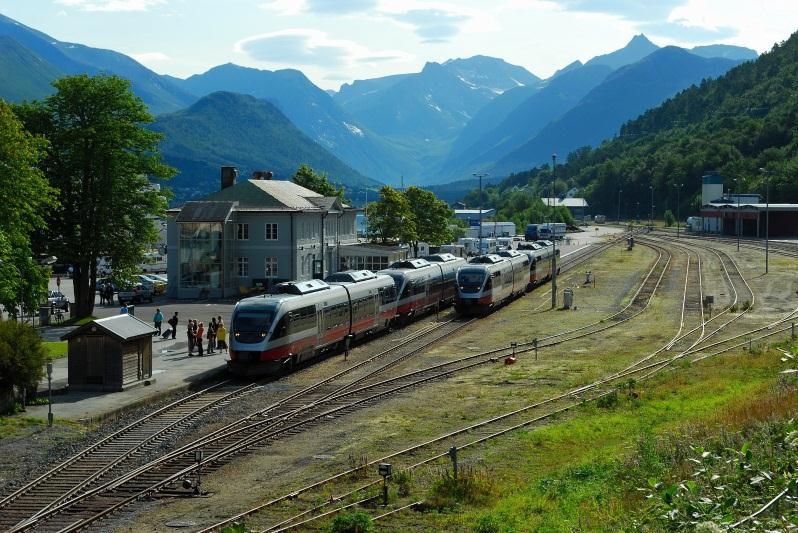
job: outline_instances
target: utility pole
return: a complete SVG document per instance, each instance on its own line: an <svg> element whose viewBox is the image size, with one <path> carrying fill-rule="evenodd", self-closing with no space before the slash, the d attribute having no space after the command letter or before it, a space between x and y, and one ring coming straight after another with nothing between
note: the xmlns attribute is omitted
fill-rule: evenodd
<svg viewBox="0 0 798 533"><path fill-rule="evenodd" d="M737 206L735 221L737 236L737 251L741 250L740 249L741 224L740 223L740 181L738 178L734 178L735 184L736 184Z"/></svg>
<svg viewBox="0 0 798 533"><path fill-rule="evenodd" d="M763 168L760 168L760 172L764 173L766 177L766 208L765 231L765 274L769 273L769 182L771 171L767 170Z"/></svg>
<svg viewBox="0 0 798 533"><path fill-rule="evenodd" d="M482 254L483 231L482 226L482 179L488 175L487 173L474 173L473 176L479 178L479 233L478 231L479 239L479 254Z"/></svg>
<svg viewBox="0 0 798 533"><path fill-rule="evenodd" d="M677 239L681 238L680 237L680 190L682 186L682 184L675 184L675 185L677 192Z"/></svg>
<svg viewBox="0 0 798 533"><path fill-rule="evenodd" d="M556 310L557 302L557 244L556 231L555 229L553 240L552 270L551 279L552 277L551 296L551 308ZM556 153L552 155L552 174L551 197L553 200L554 196L556 174ZM549 224L553 224L554 217L552 215L552 220Z"/></svg>
<svg viewBox="0 0 798 533"><path fill-rule="evenodd" d="M650 189L651 205L650 213L649 226L653 225L654 208L653 197L653 185L650 185L649 188Z"/></svg>
<svg viewBox="0 0 798 533"><path fill-rule="evenodd" d="M617 213L617 217L616 221L620 226L620 219L621 203L621 199L622 189L619 189L618 194L618 202Z"/></svg>

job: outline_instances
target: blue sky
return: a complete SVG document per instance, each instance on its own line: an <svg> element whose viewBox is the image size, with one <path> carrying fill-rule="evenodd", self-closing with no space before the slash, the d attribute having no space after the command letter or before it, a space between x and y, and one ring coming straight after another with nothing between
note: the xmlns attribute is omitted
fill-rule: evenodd
<svg viewBox="0 0 798 533"><path fill-rule="evenodd" d="M762 52L798 29L798 0L769 0L762 2L735 0L463 0L443 2L407 0L0 0L0 12L60 40L113 49L131 55L156 72L184 77L226 62L266 69L299 68L320 87L337 89L343 82L403 72L418 72L426 62L480 54L500 57L543 77L577 59L583 60L620 48L641 31L658 45L690 46L713 43L739 44Z"/></svg>

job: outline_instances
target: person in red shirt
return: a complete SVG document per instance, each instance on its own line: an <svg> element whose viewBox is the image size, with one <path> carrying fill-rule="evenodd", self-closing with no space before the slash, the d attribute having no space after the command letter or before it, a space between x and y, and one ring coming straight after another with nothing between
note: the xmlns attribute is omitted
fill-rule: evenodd
<svg viewBox="0 0 798 533"><path fill-rule="evenodd" d="M203 338L205 331L203 322L199 322L197 330L195 342L196 342L196 346L198 350L198 354L200 357L203 356Z"/></svg>

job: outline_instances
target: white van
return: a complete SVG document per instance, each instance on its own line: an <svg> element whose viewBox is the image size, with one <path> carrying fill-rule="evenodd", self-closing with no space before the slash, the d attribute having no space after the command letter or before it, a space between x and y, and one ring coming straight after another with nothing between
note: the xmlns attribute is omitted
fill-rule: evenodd
<svg viewBox="0 0 798 533"><path fill-rule="evenodd" d="M167 272L167 264L166 259L159 252L149 252L144 255L144 261L138 265L140 270L145 273L150 273Z"/></svg>

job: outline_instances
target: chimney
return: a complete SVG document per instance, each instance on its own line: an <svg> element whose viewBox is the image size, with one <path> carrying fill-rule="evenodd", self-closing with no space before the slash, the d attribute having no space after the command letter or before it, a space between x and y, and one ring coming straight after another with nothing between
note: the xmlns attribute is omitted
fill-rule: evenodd
<svg viewBox="0 0 798 533"><path fill-rule="evenodd" d="M221 185L220 190L223 190L236 184L237 172L236 167L230 166L221 166Z"/></svg>
<svg viewBox="0 0 798 533"><path fill-rule="evenodd" d="M255 180L270 180L273 178L273 174L271 171L257 170L259 171L254 171L252 174L252 179Z"/></svg>

